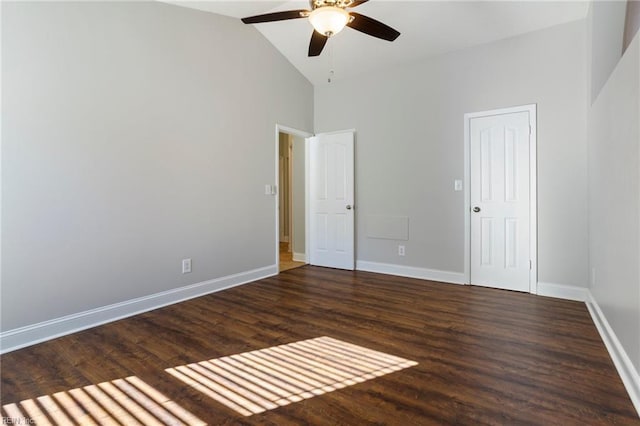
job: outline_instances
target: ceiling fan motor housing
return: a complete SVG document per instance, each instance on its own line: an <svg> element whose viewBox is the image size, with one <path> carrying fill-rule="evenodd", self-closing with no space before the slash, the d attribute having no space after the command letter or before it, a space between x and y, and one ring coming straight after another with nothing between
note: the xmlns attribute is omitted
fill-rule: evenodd
<svg viewBox="0 0 640 426"><path fill-rule="evenodd" d="M329 6L338 7L343 9L349 7L355 0L312 0L311 3L313 9Z"/></svg>

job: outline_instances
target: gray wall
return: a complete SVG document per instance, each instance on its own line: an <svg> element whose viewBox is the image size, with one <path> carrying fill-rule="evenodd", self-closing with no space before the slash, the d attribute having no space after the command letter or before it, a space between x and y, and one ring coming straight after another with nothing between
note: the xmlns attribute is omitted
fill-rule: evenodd
<svg viewBox="0 0 640 426"><path fill-rule="evenodd" d="M591 82L590 93L592 101L596 98L622 55L624 26L627 1L594 1L591 5L588 19L590 27L590 62Z"/></svg>
<svg viewBox="0 0 640 426"><path fill-rule="evenodd" d="M274 198L264 195L264 185L274 183L274 131L276 123L310 131L313 126L313 87L255 29L238 20L156 2L2 3L2 40L2 331L219 277L274 264ZM193 273L181 275L182 258L193 258Z"/></svg>
<svg viewBox="0 0 640 426"><path fill-rule="evenodd" d="M417 62L413 65L315 87L315 128L317 132L353 128L357 130L356 152L357 258L361 260L395 264L463 273L464 247L463 192L453 192L454 179L463 179L463 117L465 113L532 103L538 104L538 147L539 281L587 287L587 237L586 116L586 31L584 20L558 26L510 39ZM405 241L406 257L397 256L397 241L366 238L366 218L371 215L409 216L409 240Z"/></svg>
<svg viewBox="0 0 640 426"><path fill-rule="evenodd" d="M591 283L591 292L636 369L640 370L640 126L640 38L637 34L590 107L588 129L589 185L589 219ZM593 49L597 50L599 42L594 39ZM597 14L599 9L595 8L590 12Z"/></svg>

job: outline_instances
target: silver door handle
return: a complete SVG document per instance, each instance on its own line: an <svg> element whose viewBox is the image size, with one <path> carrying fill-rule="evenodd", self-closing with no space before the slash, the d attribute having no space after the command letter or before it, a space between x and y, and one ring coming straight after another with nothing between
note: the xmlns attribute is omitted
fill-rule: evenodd
<svg viewBox="0 0 640 426"><path fill-rule="evenodd" d="M351 205L347 205L346 208L347 210L351 210L352 208L352 206Z"/></svg>
<svg viewBox="0 0 640 426"><path fill-rule="evenodd" d="M473 211L476 212L476 213L481 211L480 207L477 207L477 206L473 208Z"/></svg>

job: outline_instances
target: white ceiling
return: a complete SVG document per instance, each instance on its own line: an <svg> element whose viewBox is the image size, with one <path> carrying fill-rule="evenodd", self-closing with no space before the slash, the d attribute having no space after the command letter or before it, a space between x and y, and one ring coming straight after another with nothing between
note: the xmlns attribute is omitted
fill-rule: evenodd
<svg viewBox="0 0 640 426"><path fill-rule="evenodd" d="M334 80L350 77L377 69L399 65L427 57L515 36L559 24L584 18L587 14L589 1L580 0L558 1L433 1L371 0L353 10L383 22L401 32L401 36L393 42L377 39L348 28L330 39L321 55L314 58L306 57L312 28L307 19L299 19L254 25L293 65L315 85L326 84L330 70L334 69ZM268 0L200 1L164 0L171 3L238 18L276 11L309 8L309 1L272 1Z"/></svg>

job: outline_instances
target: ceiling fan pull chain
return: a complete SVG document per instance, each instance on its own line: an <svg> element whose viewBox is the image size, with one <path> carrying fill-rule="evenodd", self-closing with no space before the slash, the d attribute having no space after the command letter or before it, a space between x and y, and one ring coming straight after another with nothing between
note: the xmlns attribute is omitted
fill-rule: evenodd
<svg viewBox="0 0 640 426"><path fill-rule="evenodd" d="M333 45L329 45L329 69L328 83L332 83L332 78L334 75L334 67L333 54L334 50Z"/></svg>

